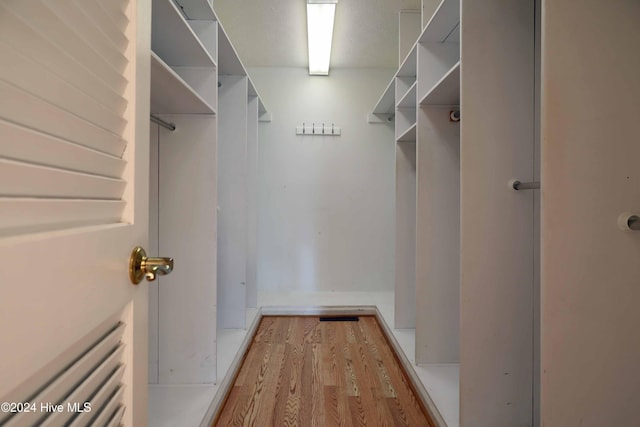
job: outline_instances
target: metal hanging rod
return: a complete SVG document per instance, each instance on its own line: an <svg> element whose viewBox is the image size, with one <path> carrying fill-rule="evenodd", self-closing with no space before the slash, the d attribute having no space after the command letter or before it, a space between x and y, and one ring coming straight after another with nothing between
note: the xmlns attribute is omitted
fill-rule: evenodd
<svg viewBox="0 0 640 427"><path fill-rule="evenodd" d="M636 215L632 215L628 217L627 221L627 225L630 230L639 231L640 231L640 217Z"/></svg>
<svg viewBox="0 0 640 427"><path fill-rule="evenodd" d="M174 131L176 128L175 124L165 121L151 114L150 116L150 120L155 123L163 127L172 131Z"/></svg>
<svg viewBox="0 0 640 427"><path fill-rule="evenodd" d="M540 189L540 183L539 181L529 182L522 182L518 180L512 180L514 181L510 181L510 187L511 187L515 190L525 190Z"/></svg>

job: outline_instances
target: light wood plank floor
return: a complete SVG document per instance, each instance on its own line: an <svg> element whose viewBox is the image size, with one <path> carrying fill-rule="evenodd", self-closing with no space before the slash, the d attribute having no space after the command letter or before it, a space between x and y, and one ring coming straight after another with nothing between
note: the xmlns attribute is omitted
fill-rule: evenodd
<svg viewBox="0 0 640 427"><path fill-rule="evenodd" d="M269 316L262 319L255 336L229 395L214 425L221 426L390 426L435 426L417 398L375 318L371 316L361 316L357 322L321 322L318 317L281 317Z"/></svg>

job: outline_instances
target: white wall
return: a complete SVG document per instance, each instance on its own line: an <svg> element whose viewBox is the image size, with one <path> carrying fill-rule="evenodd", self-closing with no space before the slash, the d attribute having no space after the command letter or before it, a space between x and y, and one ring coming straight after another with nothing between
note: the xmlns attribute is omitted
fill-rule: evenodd
<svg viewBox="0 0 640 427"><path fill-rule="evenodd" d="M258 256L258 291L349 291L392 290L394 274L394 220L395 149L392 124L369 124L366 119L395 70L348 70L332 69L329 77L309 76L306 69L254 68L249 72L273 118L271 123L260 123L258 186L259 195ZM338 137L296 136L294 128L305 122L340 126L343 134Z"/></svg>

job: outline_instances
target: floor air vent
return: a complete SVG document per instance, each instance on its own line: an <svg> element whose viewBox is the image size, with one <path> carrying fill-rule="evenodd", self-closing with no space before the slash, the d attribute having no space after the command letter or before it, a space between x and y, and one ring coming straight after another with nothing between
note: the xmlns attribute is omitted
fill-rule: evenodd
<svg viewBox="0 0 640 427"><path fill-rule="evenodd" d="M318 319L322 322L355 322L359 321L359 317L357 316L322 316Z"/></svg>

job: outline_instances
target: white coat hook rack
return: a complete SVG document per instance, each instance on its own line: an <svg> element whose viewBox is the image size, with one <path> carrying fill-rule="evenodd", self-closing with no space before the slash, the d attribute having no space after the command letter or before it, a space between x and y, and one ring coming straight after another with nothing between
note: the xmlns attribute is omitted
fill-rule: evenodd
<svg viewBox="0 0 640 427"><path fill-rule="evenodd" d="M303 122L301 126L296 126L296 135L303 135L326 136L341 136L341 128L332 123L330 125L323 123L322 124L314 123L308 124Z"/></svg>

